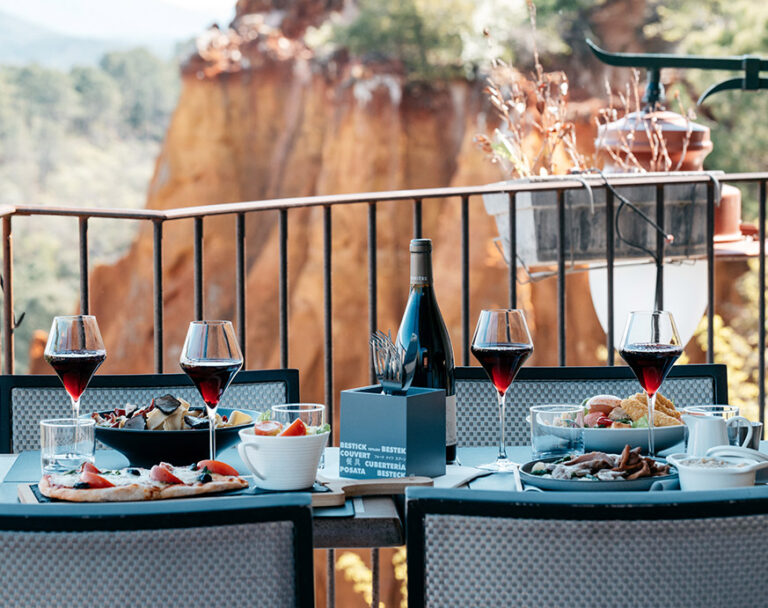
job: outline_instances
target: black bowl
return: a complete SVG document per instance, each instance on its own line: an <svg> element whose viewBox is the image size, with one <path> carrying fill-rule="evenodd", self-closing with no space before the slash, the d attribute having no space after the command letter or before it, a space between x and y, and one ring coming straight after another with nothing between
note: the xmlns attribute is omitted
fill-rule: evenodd
<svg viewBox="0 0 768 608"><path fill-rule="evenodd" d="M156 430L139 430L102 427L96 425L95 430L95 438L107 446L121 452L129 461L131 465L139 467L150 467L161 462L166 462L176 465L186 465L209 458L209 428L170 431ZM239 430L253 424L260 412L240 409L240 411L251 416L253 421L249 423L215 430L217 454L239 441ZM218 407L217 413L228 416L235 410ZM114 410L100 413L105 416Z"/></svg>

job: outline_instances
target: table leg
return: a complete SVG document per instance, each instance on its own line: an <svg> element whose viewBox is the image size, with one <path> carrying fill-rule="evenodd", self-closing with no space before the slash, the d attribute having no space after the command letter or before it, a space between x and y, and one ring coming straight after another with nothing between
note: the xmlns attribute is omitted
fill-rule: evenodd
<svg viewBox="0 0 768 608"><path fill-rule="evenodd" d="M327 582L326 605L327 608L335 608L335 549L327 549Z"/></svg>
<svg viewBox="0 0 768 608"><path fill-rule="evenodd" d="M372 602L371 604L372 608L379 608L380 600L379 575L380 563L379 557L380 556L378 548L371 548L371 562L372 584Z"/></svg>

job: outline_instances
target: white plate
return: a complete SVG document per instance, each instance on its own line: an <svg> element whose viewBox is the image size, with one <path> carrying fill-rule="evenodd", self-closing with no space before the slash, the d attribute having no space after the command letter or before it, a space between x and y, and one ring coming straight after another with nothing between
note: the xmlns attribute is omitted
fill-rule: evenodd
<svg viewBox="0 0 768 608"><path fill-rule="evenodd" d="M547 478L531 474L530 470L535 463L540 461L547 462L558 460L558 457L527 462L520 469L520 477L524 484L546 490L563 491L585 491L589 492L616 491L648 491L656 481L665 481L677 479L677 472L672 468L673 473L665 476L645 477L633 480L615 480L611 481L567 479L569 480ZM641 429L628 429L632 431Z"/></svg>
<svg viewBox="0 0 768 608"><path fill-rule="evenodd" d="M648 452L648 428L619 429L585 428L583 433L585 451L600 451L610 453L621 453L625 445L630 445L631 448L640 447L643 452ZM656 451L665 450L683 441L684 437L684 424L675 426L659 427L654 428L654 439Z"/></svg>

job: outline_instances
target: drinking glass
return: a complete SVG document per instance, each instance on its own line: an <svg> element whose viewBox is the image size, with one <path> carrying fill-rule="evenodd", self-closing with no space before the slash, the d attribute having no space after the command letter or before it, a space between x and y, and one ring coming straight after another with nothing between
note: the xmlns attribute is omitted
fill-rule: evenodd
<svg viewBox="0 0 768 608"><path fill-rule="evenodd" d="M631 313L626 324L619 352L634 373L646 394L648 407L649 456L655 456L653 413L655 406L656 394L674 363L682 353L682 346L672 313L664 311L636 311Z"/></svg>
<svg viewBox="0 0 768 608"><path fill-rule="evenodd" d="M496 310L482 310L478 320L471 346L471 352L480 363L497 391L499 410L499 424L500 428L498 457L495 462L483 465L477 468L499 472L513 471L518 465L507 458L505 440L505 397L508 390L523 363L533 353L533 344L522 310L498 309Z"/></svg>
<svg viewBox="0 0 768 608"><path fill-rule="evenodd" d="M543 459L557 457L571 456L584 453L583 429L584 425L584 408L577 404L548 404L532 406L530 410L531 434L531 444L534 459Z"/></svg>
<svg viewBox="0 0 768 608"><path fill-rule="evenodd" d="M215 459L215 420L216 410L224 393L235 375L243 365L243 358L231 321L215 320L217 321L194 321L190 323L180 358L180 367L190 378L197 388L205 404L209 423L209 451L211 459Z"/></svg>
<svg viewBox="0 0 768 608"><path fill-rule="evenodd" d="M41 437L41 466L43 473L62 473L77 469L84 462L94 463L95 432L94 434L95 422L92 418L83 420L66 418L64 419L49 419L40 421Z"/></svg>
<svg viewBox="0 0 768 608"><path fill-rule="evenodd" d="M300 403L302 404L284 404L272 406L273 420L277 421L283 424L284 430L297 419L301 419L306 426L311 426L315 427L324 424L325 414L325 406L321 404Z"/></svg>
<svg viewBox="0 0 768 608"><path fill-rule="evenodd" d="M76 315L74 316L57 316L53 320L44 353L45 360L51 365L63 384L66 391L70 397L74 419L79 419L80 399L95 372L107 357L96 318L90 315Z"/></svg>

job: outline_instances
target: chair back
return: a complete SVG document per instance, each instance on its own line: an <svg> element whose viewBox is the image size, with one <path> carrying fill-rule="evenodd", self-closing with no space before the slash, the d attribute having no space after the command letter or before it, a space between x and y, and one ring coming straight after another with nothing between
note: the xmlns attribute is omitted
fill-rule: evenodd
<svg viewBox="0 0 768 608"><path fill-rule="evenodd" d="M612 394L623 398L642 390L629 367L596 366L592 367L523 367L508 391L505 412L507 445L530 445L530 432L527 420L530 406L542 404L578 404L588 397L599 394ZM458 446L474 447L496 445L499 420L497 394L481 367L456 367L456 377ZM714 404L727 403L727 366L719 364L692 364L674 366L662 387L661 393L673 400L678 408L694 404Z"/></svg>
<svg viewBox="0 0 768 608"><path fill-rule="evenodd" d="M583 608L626 606L668 606L697 608L764 605L768 589L768 579L760 561L768 536L768 488L753 487L719 492L689 492L599 493L590 492L530 493L409 488L407 494L408 606L527 606Z"/></svg>
<svg viewBox="0 0 768 608"><path fill-rule="evenodd" d="M51 375L7 375L0 378L0 450L16 452L40 448L39 420L47 418L71 417L71 403L58 377ZM148 375L95 375L82 397L80 407L81 413L108 410L130 403L140 405L149 403L152 398L169 393L193 403L200 403L200 395L186 374L152 374ZM260 410L270 405L299 401L299 382L298 371L294 369L242 371L235 376L222 401L223 407Z"/></svg>
<svg viewBox="0 0 768 608"><path fill-rule="evenodd" d="M85 504L5 505L0 513L0 606L54 606L65 608L87 606L133 607L138 606L243 606L314 607L311 506L309 494L239 497L91 505Z"/></svg>

